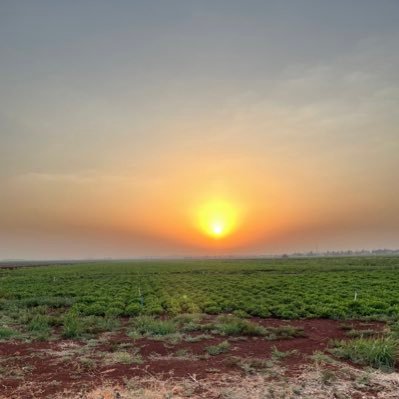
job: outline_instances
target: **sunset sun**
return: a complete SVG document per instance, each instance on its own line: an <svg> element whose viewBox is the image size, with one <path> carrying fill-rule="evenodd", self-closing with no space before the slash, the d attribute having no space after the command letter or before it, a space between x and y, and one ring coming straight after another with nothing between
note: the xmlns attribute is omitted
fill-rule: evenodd
<svg viewBox="0 0 399 399"><path fill-rule="evenodd" d="M229 235L232 234L237 227L237 210L230 202L219 200L214 200L204 204L199 208L198 215L198 224L201 231L208 236L216 239L220 239Z"/></svg>
<svg viewBox="0 0 399 399"><path fill-rule="evenodd" d="M223 233L223 224L219 222L215 222L212 226L212 231L215 236L221 236Z"/></svg>

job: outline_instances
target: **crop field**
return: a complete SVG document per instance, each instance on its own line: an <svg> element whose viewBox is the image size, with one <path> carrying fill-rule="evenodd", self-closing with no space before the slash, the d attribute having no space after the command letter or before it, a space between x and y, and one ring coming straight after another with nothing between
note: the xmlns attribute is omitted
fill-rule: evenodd
<svg viewBox="0 0 399 399"><path fill-rule="evenodd" d="M221 398L238 397L286 397L296 389L302 392L295 396L320 395L326 388L338 390L345 386L350 396L359 391L359 397L379 397L378 392L397 389L396 382L379 379L377 374L366 374L372 383L361 385L358 380L365 377L362 370L352 365L367 366L385 372L393 372L397 366L399 331L399 257L349 257L339 258L224 260L156 260L6 268L0 269L0 398L54 398L58 397L127 398L190 397L186 392L172 393L178 377L182 388L190 385L193 397ZM272 380L279 390L268 396L256 391L257 381L248 381L248 387L253 386L254 391L237 396L222 396L227 388L222 382L226 375L236 379L238 393L242 378ZM348 368L345 378L353 374L353 378L336 386L332 382L343 366ZM145 379L147 386L157 387L146 395L135 390ZM214 377L221 383L216 393L214 384L208 384ZM296 386L301 378L307 381L301 389ZM195 396L197 391L207 392L206 396ZM291 384L282 383L288 379L295 379ZM155 395L162 391L164 396Z"/></svg>
<svg viewBox="0 0 399 399"><path fill-rule="evenodd" d="M12 318L18 325L18 317L24 317L24 312L48 315L50 322L61 323L65 317L93 316L135 316L141 314L155 315L187 313L199 313L215 314L235 312L264 318L273 317L290 319L303 318L330 318L334 319L361 318L385 319L399 316L399 257L375 258L357 258L265 260L141 261L121 263L89 264L0 270L0 303L2 318Z"/></svg>

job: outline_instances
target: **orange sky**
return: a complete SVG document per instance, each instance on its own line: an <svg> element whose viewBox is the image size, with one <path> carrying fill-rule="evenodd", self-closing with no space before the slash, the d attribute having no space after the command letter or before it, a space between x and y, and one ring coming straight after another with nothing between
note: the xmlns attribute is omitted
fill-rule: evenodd
<svg viewBox="0 0 399 399"><path fill-rule="evenodd" d="M302 1L283 6L278 2L249 2L244 8L240 2L173 2L168 3L126 4L117 8L105 2L93 9L87 5L48 4L44 11L40 6L8 4L0 16L0 47L5 55L0 77L0 258L50 258L268 254L298 251L399 247L399 136L398 132L399 54L398 4L388 2L383 5L365 1L361 11L345 1L321 3ZM212 225L212 204L221 204L228 209L223 232L217 240L206 228ZM355 11L358 19L349 18Z"/></svg>

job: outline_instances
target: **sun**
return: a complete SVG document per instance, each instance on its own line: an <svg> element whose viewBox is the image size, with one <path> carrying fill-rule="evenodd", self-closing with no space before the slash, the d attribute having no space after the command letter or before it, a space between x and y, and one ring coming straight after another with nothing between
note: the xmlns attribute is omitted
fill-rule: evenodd
<svg viewBox="0 0 399 399"><path fill-rule="evenodd" d="M214 200L205 203L200 206L198 212L198 224L202 232L215 239L221 239L231 234L235 230L237 223L237 209L230 203L223 200Z"/></svg>
<svg viewBox="0 0 399 399"><path fill-rule="evenodd" d="M223 231L223 225L220 223L216 223L212 225L212 231L215 236L218 236L222 235Z"/></svg>

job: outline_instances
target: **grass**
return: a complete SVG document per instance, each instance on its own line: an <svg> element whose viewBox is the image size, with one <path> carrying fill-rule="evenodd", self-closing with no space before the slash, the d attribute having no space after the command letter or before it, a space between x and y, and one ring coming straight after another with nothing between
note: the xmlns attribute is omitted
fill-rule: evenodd
<svg viewBox="0 0 399 399"><path fill-rule="evenodd" d="M184 341L190 343L194 343L213 338L213 336L208 334L202 334L194 336L187 335L184 337Z"/></svg>
<svg viewBox="0 0 399 399"><path fill-rule="evenodd" d="M152 335L147 337L153 340L160 341L161 341L165 342L165 346L169 345L173 346L179 343L184 340L184 335L178 332L174 333L173 333L162 335Z"/></svg>
<svg viewBox="0 0 399 399"><path fill-rule="evenodd" d="M206 351L209 355L214 356L224 353L228 352L230 348L230 343L229 345L228 341L224 341L216 345L209 346L205 348Z"/></svg>
<svg viewBox="0 0 399 399"><path fill-rule="evenodd" d="M94 335L99 333L113 331L119 327L120 323L116 317L112 316L107 316L103 317L90 315L81 319L84 332L90 334Z"/></svg>
<svg viewBox="0 0 399 399"><path fill-rule="evenodd" d="M117 364L141 364L143 361L141 355L137 352L133 352L133 353L126 351L119 351L111 353L109 353L106 357L105 356L104 363L108 365Z"/></svg>
<svg viewBox="0 0 399 399"><path fill-rule="evenodd" d="M84 331L84 328L81 319L76 316L72 314L68 314L70 315L65 316L63 324L62 334L63 338L71 339L80 337Z"/></svg>
<svg viewBox="0 0 399 399"><path fill-rule="evenodd" d="M370 329L362 330L352 329L348 331L347 331L346 335L349 337L354 338L361 338L370 337L375 335L378 333L374 330Z"/></svg>
<svg viewBox="0 0 399 399"><path fill-rule="evenodd" d="M346 340L338 341L333 343L334 348L331 350L333 354L341 358L347 359L359 364L366 365L386 371L389 371L394 369L398 352L398 341L390 337L381 337L379 338L361 338L345 341Z"/></svg>
<svg viewBox="0 0 399 399"><path fill-rule="evenodd" d="M331 364L336 363L336 360L334 359L330 356L321 351L316 350L310 357L317 365L324 364Z"/></svg>
<svg viewBox="0 0 399 399"><path fill-rule="evenodd" d="M202 322L204 315L200 314L182 314L174 317L173 320L177 325L179 329L183 332L191 332L200 331L202 328L201 320Z"/></svg>
<svg viewBox="0 0 399 399"><path fill-rule="evenodd" d="M273 346L272 349L271 355L273 360L280 360L292 355L298 352L297 351L297 350L279 351L276 346Z"/></svg>
<svg viewBox="0 0 399 399"><path fill-rule="evenodd" d="M204 316L203 314L191 314L183 313L178 315L173 318L173 321L180 325L188 325L186 324L194 323L199 324L202 320Z"/></svg>
<svg viewBox="0 0 399 399"><path fill-rule="evenodd" d="M354 386L354 379L363 378L364 372L351 368L346 368L342 373L338 374L338 378L313 369L305 371L299 375L287 376L280 372L271 382L269 373L247 373L243 375L221 374L214 377L210 376L199 381L193 376L184 379L168 378L161 378L150 375L145 375L128 380L121 386L113 386L105 382L103 386L98 386L84 396L87 399L113 399L117 398L142 399L191 398L210 398L216 397L226 399L292 399L297 398L308 399L312 398L323 399L331 398L344 399L359 397L397 398L397 376L392 375L384 376L377 372L371 373L367 378L369 382L367 388ZM77 395L69 396L63 392L62 396L57 396L53 399L78 399Z"/></svg>
<svg viewBox="0 0 399 399"><path fill-rule="evenodd" d="M389 328L389 335L393 338L399 340L399 321L394 321L396 322L390 323Z"/></svg>
<svg viewBox="0 0 399 399"><path fill-rule="evenodd" d="M349 331L353 329L353 326L351 324L344 322L340 324L340 328L345 331Z"/></svg>
<svg viewBox="0 0 399 399"><path fill-rule="evenodd" d="M104 317L100 316L84 316L84 317L71 313L65 316L63 320L62 327L62 337L69 339L75 339L85 337L89 337L97 334L103 332L109 332L114 330L118 328L120 324L119 320L112 316L108 316Z"/></svg>
<svg viewBox="0 0 399 399"><path fill-rule="evenodd" d="M275 339L289 339L297 337L304 337L305 335L304 331L302 328L298 328L293 326L286 325L284 326L274 327L270 327L266 330L268 330L268 339L274 340Z"/></svg>
<svg viewBox="0 0 399 399"><path fill-rule="evenodd" d="M287 325L276 327L270 327L266 328L254 322L234 316L226 315L218 317L215 322L202 325L201 329L206 331L229 336L235 336L264 337L270 340L287 339L304 336L304 332L303 329Z"/></svg>
<svg viewBox="0 0 399 399"><path fill-rule="evenodd" d="M150 336L165 336L171 334L177 333L177 324L172 320L167 320L157 319L151 316L143 316L138 316L132 320L132 329L131 333L135 334Z"/></svg>
<svg viewBox="0 0 399 399"><path fill-rule="evenodd" d="M338 379L336 373L332 370L328 369L324 369L320 371L320 382L324 385L330 385L335 381Z"/></svg>
<svg viewBox="0 0 399 399"><path fill-rule="evenodd" d="M275 362L269 359L263 359L255 358L247 357L249 358L244 358L233 356L225 360L225 364L228 366L234 366L238 367L242 370L247 374L255 374L272 368L276 366Z"/></svg>
<svg viewBox="0 0 399 399"><path fill-rule="evenodd" d="M7 327L0 327L0 340L8 340L18 335L18 333L12 329Z"/></svg>
<svg viewBox="0 0 399 399"><path fill-rule="evenodd" d="M79 359L79 364L82 369L82 371L89 372L87 371L91 371L95 369L97 364L95 360L87 357L83 357Z"/></svg>
<svg viewBox="0 0 399 399"><path fill-rule="evenodd" d="M224 335L235 336L263 336L267 335L268 331L263 327L258 324L251 322L247 320L231 316L220 316L213 325L213 328L219 333Z"/></svg>
<svg viewBox="0 0 399 399"><path fill-rule="evenodd" d="M44 315L37 315L30 321L27 327L27 329L32 335L35 339L44 340L48 339L49 335L50 337L51 328L49 324L49 317Z"/></svg>

